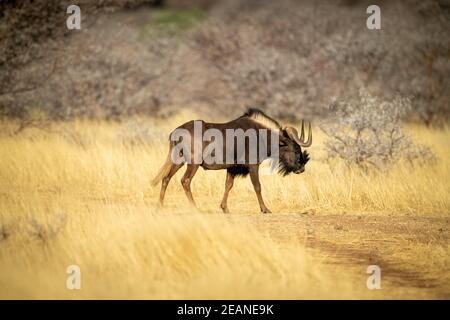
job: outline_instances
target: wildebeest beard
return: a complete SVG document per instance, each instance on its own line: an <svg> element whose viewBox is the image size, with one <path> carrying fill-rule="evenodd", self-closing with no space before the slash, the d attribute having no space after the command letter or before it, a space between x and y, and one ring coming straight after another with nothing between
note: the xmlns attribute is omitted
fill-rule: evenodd
<svg viewBox="0 0 450 320"><path fill-rule="evenodd" d="M184 190L191 204L195 205L190 187L191 181L200 166L207 170L227 169L227 173L224 196L220 206L224 213L228 213L227 202L228 195L233 185L234 177L250 175L253 186L258 199L261 212L270 213L269 209L265 206L262 196L258 170L261 163L267 159L272 159L272 165L277 165L278 173L286 175L292 172L297 173L302 173L310 157L306 151L302 152L302 148L306 148L312 146L312 131L310 121L308 125L308 135L305 134L303 119L299 131L291 126L282 126L275 120L271 118L261 111L256 109L250 109L242 116L234 120L224 123L211 123L200 120L192 120L183 124L170 133L170 140L169 153L165 162L152 182L153 186L161 182L159 202L162 206L167 187L170 180L179 169L186 163L187 168L181 182ZM269 153L261 152L261 141L254 143L246 142L244 150L245 157L242 165L234 153L232 158L235 162L228 161L222 164L210 164L205 161L203 152L194 152L193 148L187 148L186 152L175 158L181 162L173 162L173 154L178 155L175 143L181 138L185 140L183 134L177 134L183 132L188 136L196 133L196 129L200 123L200 128L214 129L215 133L224 134L228 130L244 130L244 135L248 129L267 130L279 135L283 141L276 143L271 139L270 143L280 147L277 152L271 148ZM245 151L250 147L257 147L257 160L254 164L252 154ZM205 148L206 144L200 137L194 141L200 141ZM213 133L210 138L214 137L215 142L215 136Z"/></svg>
<svg viewBox="0 0 450 320"><path fill-rule="evenodd" d="M299 151L298 152L300 156L300 162L290 163L280 154L280 159L278 167L278 173L283 175L284 176L285 176L300 169L301 167L306 165L310 158L308 153L305 149L303 152Z"/></svg>

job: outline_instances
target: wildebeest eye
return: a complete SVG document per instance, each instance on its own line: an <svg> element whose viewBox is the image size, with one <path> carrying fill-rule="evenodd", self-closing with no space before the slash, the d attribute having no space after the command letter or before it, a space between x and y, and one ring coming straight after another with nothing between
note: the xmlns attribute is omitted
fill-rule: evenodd
<svg viewBox="0 0 450 320"><path fill-rule="evenodd" d="M281 147L288 145L283 141L280 141L279 144L280 148Z"/></svg>

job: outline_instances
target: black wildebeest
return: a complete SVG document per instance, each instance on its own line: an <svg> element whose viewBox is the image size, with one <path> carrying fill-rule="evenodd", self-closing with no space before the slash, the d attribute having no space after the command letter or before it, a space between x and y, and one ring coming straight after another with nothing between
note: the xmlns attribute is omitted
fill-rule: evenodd
<svg viewBox="0 0 450 320"><path fill-rule="evenodd" d="M228 195L233 185L235 176L245 176L249 174L262 212L269 213L270 211L266 206L262 198L258 172L259 166L264 159L273 158L275 153L278 160L278 172L284 175L291 173L299 174L305 170L305 166L309 159L307 151L302 151L301 147L309 147L312 143L312 132L310 122L307 141L305 141L304 124L302 120L301 133L299 137L297 130L290 126L283 127L276 121L257 109L250 109L244 114L235 120L225 123L208 123L200 120L190 121L180 126L171 133L169 156L153 181L153 186L162 181L159 201L162 206L167 186L172 176L186 163L188 168L180 181L190 202L195 205L190 188L191 181L199 167L209 170L227 169L227 174L224 195L221 204L222 211L228 213L227 201ZM206 161L204 151L213 139L206 139L202 136L195 136L196 125L204 132L211 129L225 137L230 130L244 132L259 132L263 131L268 135L264 136L255 135L256 140L251 142L249 136L244 136L244 154L239 155L236 142L237 136L230 140L226 140L221 147L224 152L213 161ZM189 140L187 149L176 149L177 143L185 138L173 140L176 130L183 130L189 134ZM250 152L262 149L262 143L266 145L265 153L261 154L254 152L257 156L256 161L250 161ZM231 161L223 161L228 150L226 145L231 146L232 152ZM276 143L277 153L267 147L269 144L272 148L272 142ZM182 160L177 162L174 161L173 154L177 155ZM196 156L198 161L192 161Z"/></svg>

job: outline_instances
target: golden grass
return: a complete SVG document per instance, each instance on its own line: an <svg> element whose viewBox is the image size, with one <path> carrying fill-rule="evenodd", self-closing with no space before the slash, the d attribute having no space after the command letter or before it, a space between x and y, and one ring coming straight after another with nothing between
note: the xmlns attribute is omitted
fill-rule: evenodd
<svg viewBox="0 0 450 320"><path fill-rule="evenodd" d="M224 185L225 172L199 171L193 181L193 194L202 210L196 211L189 207L179 182L183 169L174 178L168 188L165 209L156 206L159 187L153 188L149 184L167 155L167 134L191 115L181 115L168 121L138 120L147 123L155 139L149 143L134 143L125 123L113 123L78 121L67 124L53 124L51 133L31 128L17 135L11 135L15 123L5 122L0 127L0 298L310 298L383 298L383 293L366 290L364 279L347 274L336 266L330 267L309 252L296 240L281 242L257 230L249 223L230 219L235 214L260 214L250 179L238 180L228 199L231 216L221 214L219 207ZM411 125L410 130L420 141L432 147L440 159L435 166L413 168L401 163L387 173L364 173L354 168L349 170L337 161L331 164L323 161L323 135L316 133L314 146L310 149L312 160L302 176L262 176L263 195L268 206L274 213L299 213L307 211L317 214L340 213L449 216L450 194L449 129L437 130ZM80 265L82 275L82 291L65 289L67 265ZM389 297L405 296L406 291Z"/></svg>

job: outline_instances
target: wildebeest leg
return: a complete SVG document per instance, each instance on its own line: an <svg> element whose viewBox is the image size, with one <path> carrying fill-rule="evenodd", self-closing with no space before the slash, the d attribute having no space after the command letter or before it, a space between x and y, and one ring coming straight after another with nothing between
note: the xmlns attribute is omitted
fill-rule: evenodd
<svg viewBox="0 0 450 320"><path fill-rule="evenodd" d="M260 207L262 213L271 213L269 209L265 206L262 196L261 191L261 186L259 181L258 166L259 165L250 165L249 168L250 177L256 194L257 196Z"/></svg>
<svg viewBox="0 0 450 320"><path fill-rule="evenodd" d="M195 201L194 201L190 187L191 181L196 172L199 167L199 165L195 164L187 164L187 169L181 180L181 182L187 197L191 203L191 204L195 206Z"/></svg>
<svg viewBox="0 0 450 320"><path fill-rule="evenodd" d="M234 180L234 176L228 172L227 173L227 174L225 186L225 190L224 195L222 200L221 205L220 205L224 213L229 213L228 207L227 206L227 202L228 196L230 191L233 186Z"/></svg>
<svg viewBox="0 0 450 320"><path fill-rule="evenodd" d="M165 195L166 190L171 178L176 174L175 173L185 164L183 163L179 164L175 164L173 163L170 170L169 174L162 179L161 189L160 194L159 202L162 207Z"/></svg>

